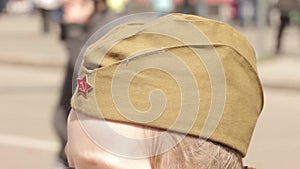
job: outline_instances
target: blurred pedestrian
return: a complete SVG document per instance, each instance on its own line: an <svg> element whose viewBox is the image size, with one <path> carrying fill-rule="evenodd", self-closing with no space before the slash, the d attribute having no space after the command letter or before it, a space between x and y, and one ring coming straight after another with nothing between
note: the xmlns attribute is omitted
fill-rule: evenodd
<svg viewBox="0 0 300 169"><path fill-rule="evenodd" d="M8 2L8 0L0 0L0 14L4 12L7 4Z"/></svg>
<svg viewBox="0 0 300 169"><path fill-rule="evenodd" d="M163 0L165 1L159 0L153 0L151 1L152 3L152 8L154 12L158 12L166 14L167 13L174 12L175 9L173 0Z"/></svg>
<svg viewBox="0 0 300 169"><path fill-rule="evenodd" d="M130 0L130 1L127 5L127 11L128 15L130 13L136 13L147 12L151 12L153 11L152 7L151 2L150 0Z"/></svg>
<svg viewBox="0 0 300 169"><path fill-rule="evenodd" d="M256 24L257 18L258 8L258 4L257 0L229 0L231 1L235 1L234 5L237 7L237 18L239 22L240 26L242 26L242 27L252 22L254 24Z"/></svg>
<svg viewBox="0 0 300 169"><path fill-rule="evenodd" d="M299 1L297 0L279 0L277 6L280 12L280 23L277 30L277 34L276 49L275 53L278 54L281 52L282 42L281 44L284 31L288 25L289 25L291 20L290 15L293 12L299 12L300 8L299 7Z"/></svg>
<svg viewBox="0 0 300 169"><path fill-rule="evenodd" d="M239 19L239 0L228 0L228 3L230 7L231 11L231 17L234 21L238 21Z"/></svg>
<svg viewBox="0 0 300 169"><path fill-rule="evenodd" d="M36 8L37 8L41 16L42 20L42 32L44 33L48 33L50 30L51 19L51 15L52 11L53 11L59 8L62 4L62 0L34 0Z"/></svg>
<svg viewBox="0 0 300 169"><path fill-rule="evenodd" d="M258 76L254 49L244 37L227 24L193 15L179 14L170 14L148 22L129 20L125 18L127 22L113 28L101 37L94 36L95 41L84 52L76 83L78 84L73 95L71 103L72 108L68 121L68 142L66 148L67 155L70 167L78 169L212 169L243 169L242 157L246 155L255 125L263 106L263 91Z"/></svg>
<svg viewBox="0 0 300 169"><path fill-rule="evenodd" d="M195 0L176 0L177 2L175 3L177 3L176 7L176 11L180 13L192 14L196 14L197 13L196 10L197 4L196 6L197 1Z"/></svg>
<svg viewBox="0 0 300 169"><path fill-rule="evenodd" d="M59 158L61 162L66 164L66 159L64 151L64 146L67 140L66 131L66 122L70 109L70 101L72 94L72 79L73 71L78 54L79 55L81 48L85 42L96 30L116 17L116 15L111 12L107 9L105 0L64 0L63 5L63 11L61 29L61 37L67 49L69 56L65 71L65 76L59 101L57 109L54 116L54 123L56 131L59 136L61 143L61 149L59 154Z"/></svg>
<svg viewBox="0 0 300 169"><path fill-rule="evenodd" d="M114 12L115 13L123 13L127 10L126 9L127 0L106 0L107 6L109 9L110 10Z"/></svg>

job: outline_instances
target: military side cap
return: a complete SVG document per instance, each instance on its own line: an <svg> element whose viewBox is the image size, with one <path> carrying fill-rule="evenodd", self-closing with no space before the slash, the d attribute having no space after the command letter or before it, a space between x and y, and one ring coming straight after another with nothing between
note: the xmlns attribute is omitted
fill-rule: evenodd
<svg viewBox="0 0 300 169"><path fill-rule="evenodd" d="M147 126L187 134L207 139L231 147L245 156L247 151L252 134L263 106L263 93L261 84L257 73L255 52L247 40L239 33L230 26L221 22L192 15L180 14L170 14L148 22L129 22L116 27L89 46L85 52L78 75L77 86L72 98L71 105L74 110L96 118L119 122Z"/></svg>

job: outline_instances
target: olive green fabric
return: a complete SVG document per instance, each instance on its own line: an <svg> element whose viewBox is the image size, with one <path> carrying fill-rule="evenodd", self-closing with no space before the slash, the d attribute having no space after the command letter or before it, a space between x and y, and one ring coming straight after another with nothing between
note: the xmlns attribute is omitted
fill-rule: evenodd
<svg viewBox="0 0 300 169"><path fill-rule="evenodd" d="M130 23L118 26L93 44L86 50L79 74L79 78L86 76L89 83L93 88L88 93L87 97L84 97L76 90L72 98L72 108L79 112L95 117L121 122L138 124L185 133L206 138L228 146L238 151L245 157L255 125L263 106L263 92L257 73L255 53L252 47L244 37L227 24L197 16L181 14L170 14L148 23ZM153 98L149 98L156 89L162 90L163 95L159 94ZM162 107L154 105L161 105L165 100L166 104Z"/></svg>

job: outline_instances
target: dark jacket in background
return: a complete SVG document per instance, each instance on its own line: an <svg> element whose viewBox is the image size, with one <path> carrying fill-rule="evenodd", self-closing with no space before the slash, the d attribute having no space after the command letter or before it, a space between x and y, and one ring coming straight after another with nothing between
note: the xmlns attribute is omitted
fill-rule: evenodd
<svg viewBox="0 0 300 169"><path fill-rule="evenodd" d="M97 12L93 15L91 19L87 25L73 24L62 24L61 27L62 32L61 35L62 40L63 40L68 52L69 58L66 66L64 82L62 87L61 96L60 95L58 106L54 116L54 124L56 132L60 139L62 145L59 157L63 162L67 162L67 160L64 151L64 146L67 141L67 118L69 114L70 108L70 102L72 95L72 86L73 72L76 61L81 49L90 36L100 28L112 20L116 19L117 15L109 11L103 12Z"/></svg>

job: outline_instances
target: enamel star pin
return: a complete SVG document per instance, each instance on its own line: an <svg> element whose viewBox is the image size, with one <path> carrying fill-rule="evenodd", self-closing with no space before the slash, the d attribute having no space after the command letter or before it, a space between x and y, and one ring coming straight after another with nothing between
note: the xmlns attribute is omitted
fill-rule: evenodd
<svg viewBox="0 0 300 169"><path fill-rule="evenodd" d="M84 77L80 79L80 78L77 79L77 83L78 89L77 87L77 92L86 98L87 98L87 95L90 90L94 88L93 87L92 85L88 83L86 74Z"/></svg>

